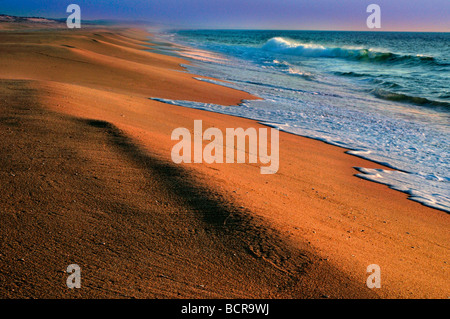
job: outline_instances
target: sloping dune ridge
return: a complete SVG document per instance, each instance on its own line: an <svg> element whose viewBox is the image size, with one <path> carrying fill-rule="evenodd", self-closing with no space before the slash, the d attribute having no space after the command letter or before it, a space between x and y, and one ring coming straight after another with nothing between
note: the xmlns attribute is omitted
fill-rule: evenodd
<svg viewBox="0 0 450 319"><path fill-rule="evenodd" d="M280 132L280 171L274 175L261 175L258 164L175 164L170 160L172 130L179 127L193 128L194 120L202 119L204 127L264 127L255 121L165 104L148 99L152 97L229 105L239 104L241 100L257 98L246 93L194 79L195 75L186 73L180 65L190 63L180 58L156 53L157 45L147 42L151 35L140 29L95 27L78 30L36 29L0 31L0 142L2 151L0 170L0 298L375 298L446 298L450 296L448 285L449 239L449 215L408 200L406 195L383 186L357 178L355 167L379 168L383 166L346 154L347 150L317 141ZM66 287L66 267L74 263L81 266L83 288L71 290ZM367 266L372 264L381 266L382 288L372 290L366 287Z"/></svg>

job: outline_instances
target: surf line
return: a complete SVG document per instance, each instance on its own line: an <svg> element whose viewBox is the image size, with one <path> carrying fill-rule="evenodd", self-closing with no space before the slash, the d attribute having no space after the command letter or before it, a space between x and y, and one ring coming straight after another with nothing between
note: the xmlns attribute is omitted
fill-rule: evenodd
<svg viewBox="0 0 450 319"><path fill-rule="evenodd" d="M172 147L171 157L173 162L177 164L184 163L206 163L210 164L215 163L248 163L261 163L260 170L260 174L276 174L279 168L279 130L275 128L270 128L270 150L268 147L268 128L260 128L257 130L251 127L245 130L242 128L226 128L225 133L225 144L224 141L224 133L218 128L213 127L206 129L203 133L203 125L202 120L194 120L193 141L191 132L186 128L177 128L172 131L171 139L180 141ZM203 141L209 141L209 142L203 149Z"/></svg>

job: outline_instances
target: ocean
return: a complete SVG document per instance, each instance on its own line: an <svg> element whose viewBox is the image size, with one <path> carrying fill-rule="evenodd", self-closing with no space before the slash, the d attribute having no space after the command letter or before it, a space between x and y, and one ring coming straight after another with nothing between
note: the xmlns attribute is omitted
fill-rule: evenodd
<svg viewBox="0 0 450 319"><path fill-rule="evenodd" d="M192 65L186 65L188 71L201 76L196 79L228 86L251 93L264 99L247 101L238 106L227 106L185 101L171 101L157 96L152 98L168 103L254 119L284 131L320 140L350 149L349 153L383 164L396 170L371 169L359 167L357 176L376 182L385 184L394 189L407 193L410 199L450 213L450 33L363 32L227 30L184 30L160 32L159 38L166 42L178 44L177 54L194 61ZM227 84L201 77L206 76L228 81ZM173 55L173 47L166 50Z"/></svg>

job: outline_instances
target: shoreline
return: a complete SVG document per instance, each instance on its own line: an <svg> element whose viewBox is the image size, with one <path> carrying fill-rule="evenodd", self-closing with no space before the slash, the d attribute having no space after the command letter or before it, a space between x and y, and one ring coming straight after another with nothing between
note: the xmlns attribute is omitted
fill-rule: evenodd
<svg viewBox="0 0 450 319"><path fill-rule="evenodd" d="M101 283L104 296L110 296L111 291L120 290L125 296L178 298L176 291L190 291L185 297L303 298L327 295L333 298L410 298L425 297L448 298L448 290L445 284L448 251L444 244L448 238L448 215L408 199L406 194L354 176L356 165L374 168L382 166L351 154L345 154L345 148L280 131L280 173L266 178L256 174L258 166L244 164L227 166L223 164L174 166L170 161L170 132L177 127L192 127L193 119L201 119L211 127L225 128L232 123L238 127L266 127L254 120L177 106L166 107L162 104L147 99L157 92L171 99L178 97L200 101L234 103L253 97L246 93L193 79L198 75L169 71L183 59L142 51L146 31L106 29L94 31L86 30L72 34L55 32L49 44L51 53L65 59L63 64L56 58L34 53L37 46L42 53L46 45L10 44L16 40L9 38L7 53L19 57L16 68L1 64L0 78L22 91L27 87L31 88L36 101L52 114L82 121L79 125L97 139L106 141L91 146L94 153L108 149L108 134L119 141L103 158L107 170L99 176L100 181L110 175L122 183L105 182L112 195L104 195L110 199L127 198L126 210L134 217L123 220L119 212L102 215L103 221L87 208L88 218L101 229L110 225L128 225L131 237L141 236L131 225L145 216L133 213L132 207L146 208L153 197L161 197L167 206L186 213L164 216L171 211L157 200L157 208L148 218L156 219L163 232L142 221L138 225L153 237L134 244L144 243L145 252L152 245L164 247L165 241L170 243L173 256L158 250L156 264L149 259L143 264L155 278L139 292ZM365 287L366 266L377 262L382 268L384 290L372 291ZM121 255L116 256L107 252L106 257L129 270L116 279L122 285L139 274ZM75 143L76 154L97 161L81 144ZM163 275L176 278L168 283L158 270L166 261L171 275ZM184 237L194 244L197 254L188 252L182 242ZM87 243L83 246L88 258L95 258L95 247ZM199 278L216 283L205 288L196 286ZM65 77L57 73L58 67L72 73L74 77ZM34 292L37 296L39 289L52 296L40 281ZM37 63L48 66L37 72L29 68ZM147 183L133 174L134 170L148 176ZM126 146L126 158L122 160L116 151ZM123 243L115 242L110 251L123 250ZM98 171L103 165L85 167L84 172ZM88 295L96 297L103 295L91 286ZM190 183L182 183L174 176L189 176ZM139 199L130 199L125 191L137 192ZM204 202L185 205L197 197L204 197ZM97 204L102 211L114 210L107 204ZM39 248L40 253L51 259L54 255ZM147 193L147 184L160 186ZM95 238L94 227L84 230ZM84 210L74 207L75 214L85 214ZM1 42L4 61L9 59ZM23 78L29 78L28 83L14 83ZM8 297L15 297L12 291L3 291ZM116 163L120 158L121 171L117 172ZM244 287L238 280L245 280L250 287ZM133 190L133 179L141 188ZM74 47L60 49L60 43ZM219 270L223 272L220 281L216 277ZM106 78L99 75L112 69ZM230 224L226 226L223 219L229 217ZM133 245L133 241L124 239L127 244ZM91 200L97 201L94 191ZM174 234L166 238L163 233ZM199 190L192 193L190 187ZM72 297L84 297L82 293Z"/></svg>
<svg viewBox="0 0 450 319"><path fill-rule="evenodd" d="M391 158L384 158L377 160L367 155L356 153L361 151L361 145L345 146L344 143L329 141L325 138L317 137L294 132L271 124L270 120L263 120L255 118L250 115L241 115L234 112L228 112L220 110L209 110L207 107L183 105L192 101L175 100L161 101L161 102L174 105L207 111L215 112L254 120L269 127L276 128L281 131L303 137L309 138L346 149L348 154L370 161L379 165L383 166L385 171L394 171L408 174L409 176L422 175L416 171L398 168L398 160L396 167L395 160ZM449 214L450 214L450 209L447 203L441 203L438 199L437 201L432 197L430 199L425 187L417 187L408 188L408 180L396 183L391 180L379 180L370 173L363 172L364 167L354 167L358 172L356 176L366 180L384 185L392 189L408 195L408 199L419 203L424 206ZM224 55L217 51L210 51L175 42L169 42L169 45L177 47L176 51L172 54L186 59L191 62L186 67L190 73L195 73L195 61L202 61L204 57L215 59L223 59ZM257 92L240 88L238 83L231 83L221 79L213 79L208 76L204 76L205 80L200 77L195 79L236 89L249 94L257 95ZM253 100L245 100L238 105L245 105L246 102L250 102ZM272 123L283 125L285 123L273 121ZM367 153L371 153L371 149L366 149ZM220 82L228 83L232 85L221 84ZM187 55L179 53L185 51ZM209 78L219 83L212 81L208 81ZM431 195L443 195L441 193ZM159 37L161 43L163 38ZM193 69L188 67L193 65ZM412 193L418 193L413 195ZM258 99L263 100L263 98Z"/></svg>

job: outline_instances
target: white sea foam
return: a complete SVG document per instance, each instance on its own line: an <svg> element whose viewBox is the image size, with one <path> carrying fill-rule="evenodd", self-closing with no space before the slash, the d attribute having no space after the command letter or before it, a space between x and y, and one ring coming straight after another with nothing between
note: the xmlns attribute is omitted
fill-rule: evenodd
<svg viewBox="0 0 450 319"><path fill-rule="evenodd" d="M435 175L426 177L413 173L407 173L395 170L372 169L364 168L356 168L361 172L355 176L375 182L381 183L387 185L391 188L408 194L410 199L421 203L427 206L447 211L449 211L448 204L450 201L450 196L443 194L439 194L443 188L437 187L435 183L431 183L430 181L436 181L442 183L449 183L443 178ZM425 192L422 190L424 189L428 190ZM421 188L417 188L419 184Z"/></svg>

